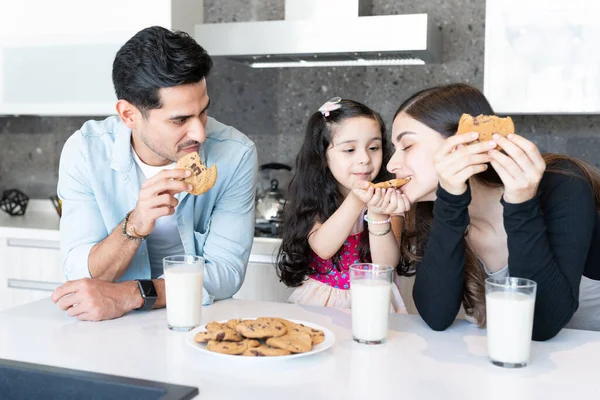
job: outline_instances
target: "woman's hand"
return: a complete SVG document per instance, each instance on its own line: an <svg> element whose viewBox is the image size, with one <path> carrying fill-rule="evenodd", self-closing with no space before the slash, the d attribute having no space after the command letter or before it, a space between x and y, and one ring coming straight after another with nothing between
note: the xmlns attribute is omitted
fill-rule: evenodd
<svg viewBox="0 0 600 400"><path fill-rule="evenodd" d="M546 168L546 164L539 150L535 144L519 135L513 134L509 134L506 138L496 134L493 138L506 153L506 155L497 150L491 150L489 154L491 158L491 164L500 177L504 185L504 201L515 204L522 203L531 199L536 195L539 184Z"/></svg>
<svg viewBox="0 0 600 400"><path fill-rule="evenodd" d="M390 215L404 215L410 208L410 203L406 195L403 194L400 190L391 188L389 189L375 188L369 185L369 183L365 181L361 181L356 183L353 189L353 194L363 202L371 214Z"/></svg>
<svg viewBox="0 0 600 400"><path fill-rule="evenodd" d="M476 131L471 133L450 136L434 156L434 161L435 167L441 187L449 193L455 195L460 195L466 192L468 179L478 173L485 171L489 167L486 165L491 159L488 152L496 146L495 141L489 141L468 145L465 145L477 139L479 135Z"/></svg>

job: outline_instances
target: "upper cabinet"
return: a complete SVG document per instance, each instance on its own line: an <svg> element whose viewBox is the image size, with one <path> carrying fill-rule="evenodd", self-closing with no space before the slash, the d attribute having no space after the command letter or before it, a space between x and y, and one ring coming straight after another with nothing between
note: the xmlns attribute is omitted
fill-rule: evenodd
<svg viewBox="0 0 600 400"><path fill-rule="evenodd" d="M589 0L486 0L485 39L484 92L497 113L504 114L600 114L600 53L597 48L600 35L600 2Z"/></svg>
<svg viewBox="0 0 600 400"><path fill-rule="evenodd" d="M20 0L0 2L0 115L96 115L101 116L114 114L116 100L111 79L112 63L119 48L138 31L149 26L158 25L171 29L177 29L193 34L193 26L203 21L203 0L112 0L92 1L70 0Z"/></svg>

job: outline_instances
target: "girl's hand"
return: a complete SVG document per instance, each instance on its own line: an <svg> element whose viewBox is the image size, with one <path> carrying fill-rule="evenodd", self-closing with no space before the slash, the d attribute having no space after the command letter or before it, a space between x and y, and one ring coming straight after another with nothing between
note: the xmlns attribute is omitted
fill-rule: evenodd
<svg viewBox="0 0 600 400"><path fill-rule="evenodd" d="M400 190L391 188L387 189L377 188L374 195L369 202L366 203L369 214L390 215L404 215L410 209L411 205L409 199Z"/></svg>
<svg viewBox="0 0 600 400"><path fill-rule="evenodd" d="M374 188L365 181L360 181L355 183L352 193L364 203L371 213L393 215L402 215L410 209L410 203L408 199L400 190L394 189L388 189Z"/></svg>
<svg viewBox="0 0 600 400"><path fill-rule="evenodd" d="M368 181L364 181L360 180L354 182L352 190L352 194L359 199L362 203L367 204L374 197L375 193L375 188L370 185Z"/></svg>
<svg viewBox="0 0 600 400"><path fill-rule="evenodd" d="M492 150L489 152L491 159L491 164L500 177L504 185L504 200L508 203L522 203L531 199L536 195L539 184L546 168L546 164L539 150L535 144L519 135L511 134L506 138L496 134L493 138L506 153L504 154L497 150Z"/></svg>
<svg viewBox="0 0 600 400"><path fill-rule="evenodd" d="M451 194L456 195L463 194L467 188L467 182L469 178L476 174L486 170L488 166L486 165L491 159L488 152L496 146L495 141L490 141L473 144L467 146L465 145L477 139L479 135L476 131L471 133L450 136L434 156L434 164L441 187Z"/></svg>

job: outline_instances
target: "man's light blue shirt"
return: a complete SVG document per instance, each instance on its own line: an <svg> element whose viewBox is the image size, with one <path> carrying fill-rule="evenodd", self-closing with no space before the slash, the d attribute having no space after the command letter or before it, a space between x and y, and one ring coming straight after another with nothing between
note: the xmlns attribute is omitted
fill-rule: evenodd
<svg viewBox="0 0 600 400"><path fill-rule="evenodd" d="M257 176L257 153L254 143L240 132L209 117L206 128L207 138L201 147L200 157L207 166L217 165L218 175L215 186L204 194L197 196L185 193L176 209L178 231L186 254L204 256L205 263L203 304L209 304L215 299L229 298L238 291L244 279L246 267L253 241L255 216L254 211L255 187ZM131 132L117 116L100 121L88 121L66 141L61 155L59 171L58 194L62 201L62 216L60 224L61 250L65 275L70 280L90 277L88 258L92 248L107 237L116 228L120 230L126 213L135 208L141 186L131 151ZM151 269L146 240L140 246L120 281L151 278Z"/></svg>

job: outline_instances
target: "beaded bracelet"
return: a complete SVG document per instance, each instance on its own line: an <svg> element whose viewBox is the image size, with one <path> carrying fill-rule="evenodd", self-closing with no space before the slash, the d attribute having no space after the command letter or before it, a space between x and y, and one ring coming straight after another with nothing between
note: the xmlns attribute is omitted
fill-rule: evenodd
<svg viewBox="0 0 600 400"><path fill-rule="evenodd" d="M122 226L122 233L127 239L140 242L146 239L148 235L144 236L132 236L127 233L127 223L129 219L130 215L132 211L131 211L126 214ZM137 233L134 227L132 227L136 235Z"/></svg>
<svg viewBox="0 0 600 400"><path fill-rule="evenodd" d="M378 225L379 224L386 224L391 222L391 217L388 218L384 220L372 220L368 218L367 214L365 214L363 218L367 223Z"/></svg>

